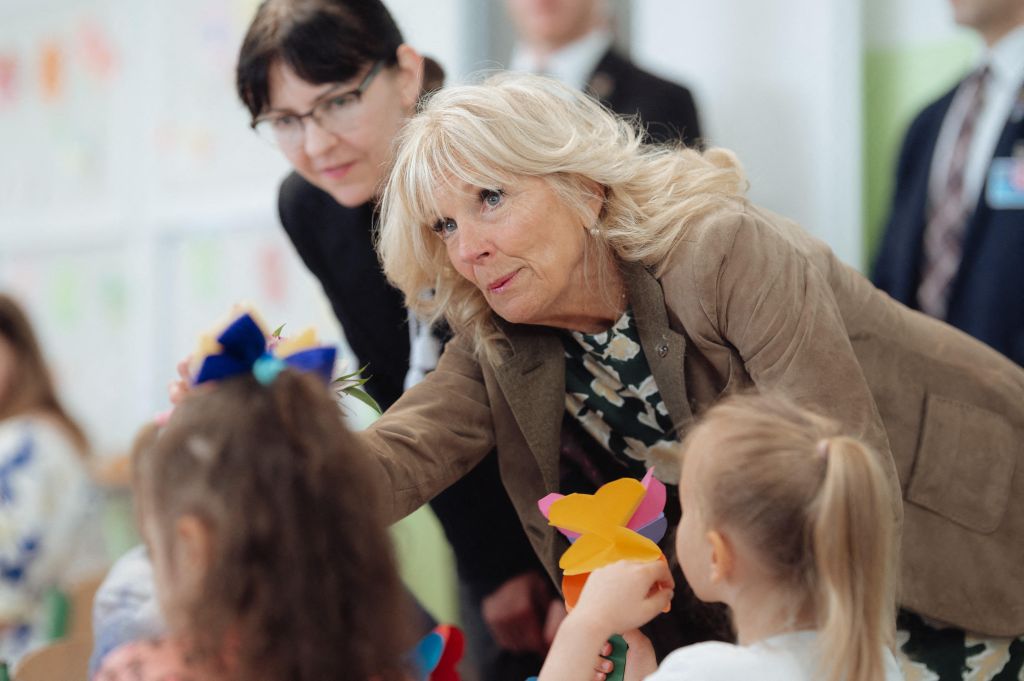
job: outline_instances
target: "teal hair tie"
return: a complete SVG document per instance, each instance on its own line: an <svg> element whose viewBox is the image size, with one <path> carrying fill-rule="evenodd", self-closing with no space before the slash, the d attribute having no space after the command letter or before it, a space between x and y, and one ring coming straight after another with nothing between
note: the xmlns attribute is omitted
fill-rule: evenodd
<svg viewBox="0 0 1024 681"><path fill-rule="evenodd" d="M268 353L265 353L255 360L252 368L252 372L258 382L264 386L270 386L281 371L287 366L284 361Z"/></svg>

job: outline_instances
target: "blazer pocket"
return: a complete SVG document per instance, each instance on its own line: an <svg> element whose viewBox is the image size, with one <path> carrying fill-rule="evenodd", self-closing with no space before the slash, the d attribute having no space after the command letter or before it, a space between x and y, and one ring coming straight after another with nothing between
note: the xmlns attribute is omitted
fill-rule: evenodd
<svg viewBox="0 0 1024 681"><path fill-rule="evenodd" d="M1008 504L1016 461L1015 446L1012 429L999 414L979 407L936 395L929 395L926 402L924 423L915 465L906 495L908 501L939 514L969 529L982 533L992 533L1000 525Z"/></svg>

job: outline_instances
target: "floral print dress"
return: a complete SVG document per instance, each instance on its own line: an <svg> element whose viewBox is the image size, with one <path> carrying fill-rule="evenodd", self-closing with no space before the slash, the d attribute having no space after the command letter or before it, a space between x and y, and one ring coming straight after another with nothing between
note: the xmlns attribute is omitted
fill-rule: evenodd
<svg viewBox="0 0 1024 681"><path fill-rule="evenodd" d="M47 642L48 614L45 596L49 590L66 586L102 566L102 548L93 545L99 537L99 497L89 478L83 459L59 425L43 416L20 416L0 422L0 621L6 625L0 635L0 655L12 669L25 653Z"/></svg>
<svg viewBox="0 0 1024 681"><path fill-rule="evenodd" d="M667 408L660 394L639 341L638 331L631 311L627 309L609 330L598 334L567 333L562 336L566 360L566 408L588 434L623 466L625 475L642 479L648 468L654 468L655 474L663 482L673 485L678 483L679 467L677 456L678 443L675 430Z"/></svg>

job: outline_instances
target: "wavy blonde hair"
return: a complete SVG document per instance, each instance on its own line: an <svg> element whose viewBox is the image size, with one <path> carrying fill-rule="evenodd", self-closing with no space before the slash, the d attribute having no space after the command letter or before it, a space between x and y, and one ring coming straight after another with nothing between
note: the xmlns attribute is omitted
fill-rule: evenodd
<svg viewBox="0 0 1024 681"><path fill-rule="evenodd" d="M445 88L428 99L399 135L392 170L382 193L378 250L387 278L404 293L408 308L431 323L444 316L455 331L471 336L477 352L496 362L502 333L482 293L452 268L444 244L430 228L442 215L435 200L440 190L458 183L493 189L510 186L523 177L541 178L583 221L595 184L604 189L604 201L596 226L595 248L622 261L640 261L656 269L680 239L688 225L727 201L741 198L747 182L732 152L714 148L703 153L677 146L646 145L636 120L617 117L588 96L549 78L507 73L492 76L478 84Z"/></svg>
<svg viewBox="0 0 1024 681"><path fill-rule="evenodd" d="M883 646L893 647L895 635L895 579L897 563L897 534L888 481L878 454L854 438L843 435L837 422L803 409L777 395L744 395L728 397L710 408L683 442L683 455L687 457L698 439L708 454L701 457L695 499L708 527L728 528L742 538L777 582L792 593L794 614L809 605L821 640L821 672L828 681L875 681L884 678Z"/></svg>

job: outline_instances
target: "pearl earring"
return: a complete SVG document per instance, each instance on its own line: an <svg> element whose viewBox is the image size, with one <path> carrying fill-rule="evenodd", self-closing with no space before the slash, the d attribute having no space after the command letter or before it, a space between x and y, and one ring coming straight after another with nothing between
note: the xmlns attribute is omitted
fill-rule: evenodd
<svg viewBox="0 0 1024 681"><path fill-rule="evenodd" d="M591 237L597 238L599 236L600 232L597 226L596 225L589 227L588 231Z"/></svg>

